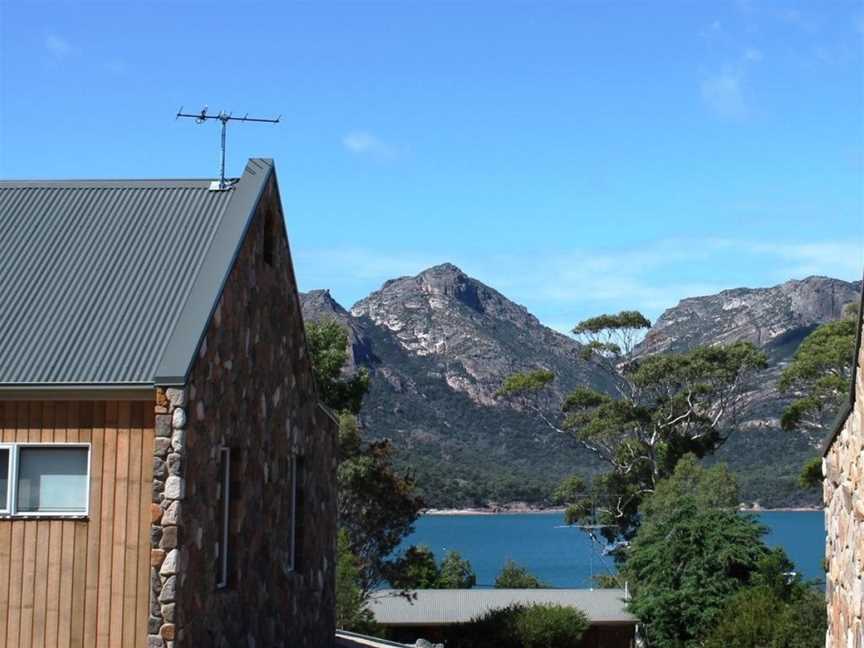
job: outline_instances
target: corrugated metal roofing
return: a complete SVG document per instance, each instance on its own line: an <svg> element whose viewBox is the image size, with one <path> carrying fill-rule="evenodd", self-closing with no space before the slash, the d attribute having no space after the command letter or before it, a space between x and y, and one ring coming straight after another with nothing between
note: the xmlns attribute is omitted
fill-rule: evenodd
<svg viewBox="0 0 864 648"><path fill-rule="evenodd" d="M376 622L383 625L441 625L467 622L490 610L502 608L514 604L554 604L580 608L594 624L637 623L637 618L627 611L623 589L475 589L410 590L414 598L410 601L397 590L383 590L373 593L367 607L374 613Z"/></svg>
<svg viewBox="0 0 864 648"><path fill-rule="evenodd" d="M240 181L230 191L209 191L210 180L50 181L0 181L0 386L125 385L153 385L166 350L190 298L202 281L207 280L208 310L193 314L201 329L174 346L186 352L185 367L191 360L255 204L236 198L252 185L256 203L266 176L260 169L273 169L270 162L252 160ZM222 268L222 277L200 278L200 271L210 258L212 268ZM232 245L213 248L225 228L231 229Z"/></svg>

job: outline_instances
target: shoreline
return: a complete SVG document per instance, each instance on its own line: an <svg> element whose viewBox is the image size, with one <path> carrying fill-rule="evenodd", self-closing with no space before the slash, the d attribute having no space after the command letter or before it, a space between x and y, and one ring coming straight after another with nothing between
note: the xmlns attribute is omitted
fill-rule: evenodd
<svg viewBox="0 0 864 648"><path fill-rule="evenodd" d="M503 506L499 507L448 509L427 509L420 512L420 516L477 516L519 514L537 514L562 513L567 509L562 507L538 508ZM755 513L772 512L821 512L825 509L819 507L785 507L775 508L745 507L738 507L739 512Z"/></svg>

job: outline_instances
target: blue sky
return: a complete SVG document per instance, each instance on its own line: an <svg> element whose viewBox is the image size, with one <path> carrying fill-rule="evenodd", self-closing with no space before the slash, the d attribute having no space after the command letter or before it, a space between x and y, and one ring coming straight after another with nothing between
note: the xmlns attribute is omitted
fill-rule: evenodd
<svg viewBox="0 0 864 648"><path fill-rule="evenodd" d="M389 279L449 260L523 304L546 323L564 330L586 315L637 307L653 318L682 298L742 285L765 286L815 273L857 279L864 268L864 9L860 1L809 2L549 2L151 3L16 3L0 0L0 177L203 177L218 171L218 128L173 120L179 106L283 116L278 126L239 125L229 132L229 173L237 175L250 155L275 157L300 289L327 287L346 307Z"/></svg>

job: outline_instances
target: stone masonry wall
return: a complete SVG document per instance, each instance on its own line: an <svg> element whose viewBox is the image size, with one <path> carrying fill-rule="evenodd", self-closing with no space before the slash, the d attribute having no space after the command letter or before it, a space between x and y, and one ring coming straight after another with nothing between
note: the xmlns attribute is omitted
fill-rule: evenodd
<svg viewBox="0 0 864 648"><path fill-rule="evenodd" d="M864 648L864 370L864 346L857 361L859 368L855 377L856 396L854 409L823 460L823 481L827 536L826 547L827 577L828 625L826 644L827 648Z"/></svg>
<svg viewBox="0 0 864 648"><path fill-rule="evenodd" d="M315 648L332 646L335 623L334 565L336 529L335 472L336 424L318 405L308 358L289 250L284 236L275 184L272 180L259 206L201 346L185 390L166 390L158 407L154 489L150 643L152 648ZM229 559L229 587L216 589L219 447L231 448ZM297 565L291 566L291 457L300 459ZM269 224L275 237L270 264L264 259L265 230Z"/></svg>

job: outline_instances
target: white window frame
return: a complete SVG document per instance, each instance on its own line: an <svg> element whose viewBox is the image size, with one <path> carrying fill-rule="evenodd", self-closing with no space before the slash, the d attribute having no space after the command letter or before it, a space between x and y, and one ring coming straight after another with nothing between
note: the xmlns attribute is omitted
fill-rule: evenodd
<svg viewBox="0 0 864 648"><path fill-rule="evenodd" d="M230 518L230 489L231 467L231 449L228 447L220 447L219 452L220 464L224 465L223 472L219 477L220 483L224 477L224 492L222 493L223 519L223 524L220 530L220 547L222 559L218 567L220 571L216 586L217 589L224 589L228 587L228 562Z"/></svg>
<svg viewBox="0 0 864 648"><path fill-rule="evenodd" d="M0 444L0 449L10 449L6 509L0 508L0 517L5 518L13 517L18 518L59 518L80 519L89 517L90 493L91 487L92 457L91 444L83 442L23 442L19 443L6 443ZM87 451L85 505L83 511L69 512L58 511L18 512L17 504L18 468L20 464L20 452L22 448L83 448Z"/></svg>

